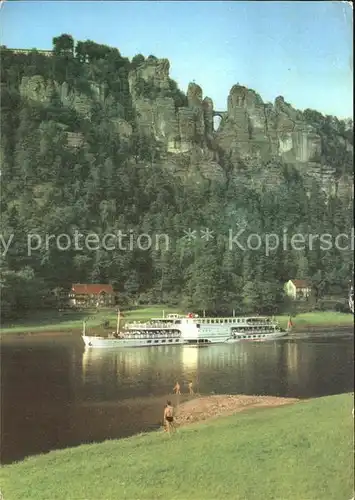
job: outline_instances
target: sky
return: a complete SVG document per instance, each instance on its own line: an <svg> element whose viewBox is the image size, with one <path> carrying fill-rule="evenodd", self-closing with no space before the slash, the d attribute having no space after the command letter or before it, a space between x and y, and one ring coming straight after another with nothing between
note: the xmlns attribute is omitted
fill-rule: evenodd
<svg viewBox="0 0 355 500"><path fill-rule="evenodd" d="M215 110L225 110L230 89L237 83L253 89L267 102L273 102L280 94L297 109L310 108L342 118L353 117L353 12L348 2L334 1L241 2L213 1L136 1L119 2L111 1L10 1L6 0L0 11L0 43L10 48L26 48L51 49L53 37L65 33L71 34L76 41L89 39L118 48L123 56L131 58L138 53L169 59L171 76L185 93L189 82L194 81L202 87L204 96L212 98Z"/></svg>

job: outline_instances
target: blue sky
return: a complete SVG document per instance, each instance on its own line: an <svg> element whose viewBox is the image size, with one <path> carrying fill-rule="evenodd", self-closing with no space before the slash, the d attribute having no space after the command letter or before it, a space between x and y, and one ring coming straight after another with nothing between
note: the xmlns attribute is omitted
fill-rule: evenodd
<svg viewBox="0 0 355 500"><path fill-rule="evenodd" d="M130 1L124 2L42 1L5 1L0 13L1 31L1 44L17 48L51 48L52 37L68 32L77 40L90 39L97 42L117 47L123 55L130 58L138 53L168 58L171 64L171 75L185 92L189 81L194 81L203 87L204 95L213 98L215 109L225 110L230 88L237 82L257 91L265 101L273 101L279 95L299 109L311 108L343 118L353 116L353 91L352 8L345 2L295 2L194 2L190 1L168 2Z"/></svg>

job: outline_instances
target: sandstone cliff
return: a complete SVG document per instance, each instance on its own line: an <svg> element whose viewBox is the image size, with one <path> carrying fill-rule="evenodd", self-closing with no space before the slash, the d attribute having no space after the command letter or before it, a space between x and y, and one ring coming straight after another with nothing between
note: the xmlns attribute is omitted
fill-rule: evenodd
<svg viewBox="0 0 355 500"><path fill-rule="evenodd" d="M322 140L316 130L306 122L302 112L295 109L280 96L276 98L274 104L264 103L262 99L255 91L240 85L233 86L227 99L227 111L214 110L213 103L209 97L204 97L201 86L190 82L187 93L187 106L175 110L172 99L161 97L153 100L143 99L135 92L136 83L139 79L152 82L162 97L169 85L169 64L167 60L143 62L130 76L130 87L139 127L147 134L151 134L159 141L163 142L167 152L177 155L190 154L192 167L199 165L207 178L224 179L223 169L220 163L220 153L228 157L234 168L234 176L236 182L249 181L252 176L257 184L274 184L281 175L274 166L265 171L258 168L261 160L272 165L272 161L278 158L297 167L310 182L315 178L321 183L325 191L334 192L338 184L344 193L351 189L351 180L343 177L337 178L333 167L322 162ZM218 130L214 130L214 116L218 116L222 119ZM247 167L248 175L240 166ZM200 154L196 154L196 145L200 150ZM352 150L352 145L347 143L347 148Z"/></svg>
<svg viewBox="0 0 355 500"><path fill-rule="evenodd" d="M130 124L124 118L124 110L121 104L117 103L104 86L90 81L88 93L69 88L66 82L59 84L39 76L24 77L19 88L22 96L46 105L56 92L63 106L74 109L81 117L90 119L94 103L98 103L105 110L109 110L112 126L123 141L130 142L135 127L141 135L155 138L162 153L162 159L169 169L176 174L195 179L207 179L219 182L226 182L226 158L230 166L228 174L233 183L252 182L256 185L275 185L282 176L277 160L294 165L310 183L315 179L320 182L326 192L330 193L337 189L347 194L351 189L352 180L345 175L339 176L333 166L326 164L323 157L322 139L317 130L306 121L302 112L295 109L280 96L276 98L274 103L265 103L255 91L240 85L233 86L227 99L226 111L214 110L212 99L203 96L202 88L195 83L189 83L185 106L177 107L170 92L169 61L165 59L148 59L128 74L129 89L136 123ZM78 145L83 143L82 138L68 135L69 142ZM214 116L222 118L218 130L214 130ZM352 145L348 142L344 147L352 153ZM143 91L147 86L154 91L149 94Z"/></svg>

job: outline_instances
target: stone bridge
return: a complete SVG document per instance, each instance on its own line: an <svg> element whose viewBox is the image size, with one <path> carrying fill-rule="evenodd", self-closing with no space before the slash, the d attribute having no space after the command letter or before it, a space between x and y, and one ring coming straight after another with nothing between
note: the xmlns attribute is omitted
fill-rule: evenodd
<svg viewBox="0 0 355 500"><path fill-rule="evenodd" d="M213 121L213 130L216 131L219 129L222 123L226 118L228 113L226 112L228 111L221 111L213 110L213 119L216 117L220 117L221 120L218 126L216 126L214 120Z"/></svg>
<svg viewBox="0 0 355 500"><path fill-rule="evenodd" d="M218 116L223 120L227 117L228 112L226 111L217 111L213 110L213 117Z"/></svg>

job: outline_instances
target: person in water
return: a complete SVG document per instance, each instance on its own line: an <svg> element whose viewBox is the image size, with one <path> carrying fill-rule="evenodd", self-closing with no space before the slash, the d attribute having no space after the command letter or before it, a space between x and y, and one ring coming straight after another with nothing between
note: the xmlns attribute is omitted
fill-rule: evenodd
<svg viewBox="0 0 355 500"><path fill-rule="evenodd" d="M189 382L188 387L190 396L191 395L195 394L194 393L193 386L192 382Z"/></svg>
<svg viewBox="0 0 355 500"><path fill-rule="evenodd" d="M174 410L171 401L167 401L167 403L164 409L164 423L165 431L169 433L173 427L174 423Z"/></svg>
<svg viewBox="0 0 355 500"><path fill-rule="evenodd" d="M174 391L177 395L181 395L180 389L180 385L178 381L177 381L173 390L173 393Z"/></svg>

